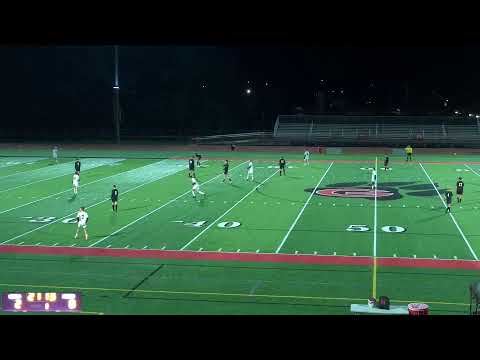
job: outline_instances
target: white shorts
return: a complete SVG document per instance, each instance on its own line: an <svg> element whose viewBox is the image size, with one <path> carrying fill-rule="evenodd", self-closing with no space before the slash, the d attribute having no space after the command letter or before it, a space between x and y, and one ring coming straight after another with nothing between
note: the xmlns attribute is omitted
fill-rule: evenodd
<svg viewBox="0 0 480 360"><path fill-rule="evenodd" d="M198 191L199 189L199 185L197 184L193 186L192 190L194 191Z"/></svg>
<svg viewBox="0 0 480 360"><path fill-rule="evenodd" d="M73 182L73 187L79 187L79 183L77 182Z"/></svg>
<svg viewBox="0 0 480 360"><path fill-rule="evenodd" d="M253 175L253 169L249 169L251 170L248 170L248 175Z"/></svg>
<svg viewBox="0 0 480 360"><path fill-rule="evenodd" d="M81 223L79 222L77 226L79 227L77 228L83 227L83 229L86 229L87 228L87 224L85 223Z"/></svg>

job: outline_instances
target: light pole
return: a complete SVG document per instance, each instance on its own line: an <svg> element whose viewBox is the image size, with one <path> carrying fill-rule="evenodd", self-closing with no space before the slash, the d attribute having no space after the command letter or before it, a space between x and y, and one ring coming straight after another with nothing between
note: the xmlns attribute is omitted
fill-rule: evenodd
<svg viewBox="0 0 480 360"><path fill-rule="evenodd" d="M115 72L114 77L115 75L115 80L113 88L113 118L114 122L115 142L120 144L120 102L119 95L120 87L119 89L118 70L118 47L116 44L114 47L114 56Z"/></svg>

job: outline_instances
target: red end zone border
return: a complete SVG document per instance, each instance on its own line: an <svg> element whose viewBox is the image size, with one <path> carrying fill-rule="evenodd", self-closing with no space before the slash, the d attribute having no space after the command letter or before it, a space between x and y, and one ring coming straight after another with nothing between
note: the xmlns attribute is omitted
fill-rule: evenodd
<svg viewBox="0 0 480 360"><path fill-rule="evenodd" d="M348 265L369 266L373 265L373 258L364 256L338 256L306 255L255 253L210 252L144 249L146 250L102 248L74 247L31 246L19 245L0 245L0 253L19 254L52 255L77 256L99 256L180 260L228 261L279 263L287 263L313 265ZM468 260L417 259L403 258L377 258L377 265L389 267L433 268L454 269L480 270L480 261Z"/></svg>

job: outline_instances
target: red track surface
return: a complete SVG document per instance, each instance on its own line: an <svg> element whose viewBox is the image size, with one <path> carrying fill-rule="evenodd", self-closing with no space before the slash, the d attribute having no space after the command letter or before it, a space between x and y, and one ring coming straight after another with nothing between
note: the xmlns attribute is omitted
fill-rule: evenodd
<svg viewBox="0 0 480 360"><path fill-rule="evenodd" d="M218 252L167 251L163 250L145 250L123 249L96 248L60 247L38 246L0 245L0 253L22 254L80 256L100 256L142 258L187 260L222 261L260 262L305 264L314 265L350 265L369 266L373 265L373 257L337 256L305 255L277 254L238 253ZM376 263L380 266L393 267L400 267L449 268L473 270L480 270L480 261L458 260L412 259L402 258L378 258Z"/></svg>

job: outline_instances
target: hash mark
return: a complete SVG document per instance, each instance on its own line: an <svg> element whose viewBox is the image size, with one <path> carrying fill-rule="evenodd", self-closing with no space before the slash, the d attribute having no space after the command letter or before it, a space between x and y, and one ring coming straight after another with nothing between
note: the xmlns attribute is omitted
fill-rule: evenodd
<svg viewBox="0 0 480 360"><path fill-rule="evenodd" d="M261 251L258 249L257 248L256 253L259 253Z"/></svg>
<svg viewBox="0 0 480 360"><path fill-rule="evenodd" d="M240 252L240 249L237 249L236 253L237 251L237 253Z"/></svg>
<svg viewBox="0 0 480 360"><path fill-rule="evenodd" d="M160 249L163 250L167 247L165 246L164 246Z"/></svg>
<svg viewBox="0 0 480 360"><path fill-rule="evenodd" d="M108 245L107 248L110 248L111 246L112 245Z"/></svg>
<svg viewBox="0 0 480 360"><path fill-rule="evenodd" d="M124 248L126 249L130 247L130 245L126 245Z"/></svg>
<svg viewBox="0 0 480 360"><path fill-rule="evenodd" d="M22 242L18 243L18 245L20 245L24 244L23 240Z"/></svg>
<svg viewBox="0 0 480 360"><path fill-rule="evenodd" d="M148 245L147 245L142 248L144 249L148 248Z"/></svg>
<svg viewBox="0 0 480 360"><path fill-rule="evenodd" d="M56 246L60 243L56 243L54 244L52 245L55 246Z"/></svg>
<svg viewBox="0 0 480 360"><path fill-rule="evenodd" d="M42 243L40 242L39 242L35 245L40 245Z"/></svg>
<svg viewBox="0 0 480 360"><path fill-rule="evenodd" d="M71 247L73 247L77 244L72 244Z"/></svg>

